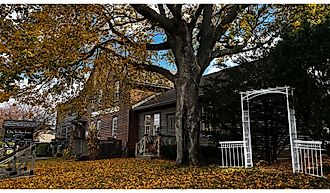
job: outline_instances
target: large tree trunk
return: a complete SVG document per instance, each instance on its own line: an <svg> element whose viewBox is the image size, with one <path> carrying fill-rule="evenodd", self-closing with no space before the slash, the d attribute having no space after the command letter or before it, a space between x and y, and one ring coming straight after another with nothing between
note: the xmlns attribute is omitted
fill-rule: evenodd
<svg viewBox="0 0 330 193"><path fill-rule="evenodd" d="M176 127L177 149L177 155L176 164L182 164L189 163L195 165L199 165L200 161L199 137L199 133L198 114L198 88L199 84L193 81L192 78L187 78L178 80L176 87L177 95L176 118Z"/></svg>
<svg viewBox="0 0 330 193"><path fill-rule="evenodd" d="M176 109L176 123L175 125L176 129L177 151L177 156L176 163L181 165L184 164L200 165L201 157L199 145L199 136L200 130L198 122L198 99L199 85L201 77L201 69L197 62L197 58L194 54L191 37L188 35L184 41L181 40L185 38L177 38L175 43L177 49L174 50L174 54L178 65L178 77L175 81L175 86L177 95L176 102L177 100ZM186 32L181 34L187 34Z"/></svg>

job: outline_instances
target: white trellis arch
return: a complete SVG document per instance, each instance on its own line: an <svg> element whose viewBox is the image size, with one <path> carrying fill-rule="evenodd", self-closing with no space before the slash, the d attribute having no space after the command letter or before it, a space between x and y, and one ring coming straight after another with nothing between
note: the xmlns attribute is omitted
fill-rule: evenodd
<svg viewBox="0 0 330 193"><path fill-rule="evenodd" d="M221 167L253 167L253 162L251 140L249 105L249 101L254 98L266 94L282 94L286 95L286 102L287 106L289 130L291 150L292 166L293 173L300 172L316 176L323 176L322 163L321 142L317 141L306 141L298 140L297 135L295 113L293 106L290 106L290 102L293 98L293 89L287 86L280 87L257 90L252 90L244 92L240 92L241 96L242 121L243 135L243 141L225 142L220 142L222 158Z"/></svg>
<svg viewBox="0 0 330 193"><path fill-rule="evenodd" d="M285 94L286 96L288 116L289 130L291 150L291 154L293 167L293 172L297 172L298 168L296 148L294 148L294 141L297 140L296 124L295 119L294 108L290 106L289 97L293 95L293 89L289 89L291 88L286 86L285 87L267 88L269 89L253 90L239 93L241 94L242 121L243 135L243 140L245 148L245 167L253 167L252 156L251 136L250 125L249 102L252 98L266 94Z"/></svg>

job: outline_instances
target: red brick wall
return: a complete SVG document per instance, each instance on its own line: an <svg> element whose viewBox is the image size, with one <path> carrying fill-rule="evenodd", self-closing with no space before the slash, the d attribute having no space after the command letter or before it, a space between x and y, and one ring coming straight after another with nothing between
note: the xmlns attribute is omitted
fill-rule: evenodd
<svg viewBox="0 0 330 193"><path fill-rule="evenodd" d="M112 137L112 122L113 118L117 116L117 121L118 125L117 132L117 139L118 139L122 140L122 144L125 146L128 141L129 114L129 110L127 107L123 107L117 112L99 116L93 119L96 121L101 120L100 130L99 132L100 140L106 140L110 137Z"/></svg>

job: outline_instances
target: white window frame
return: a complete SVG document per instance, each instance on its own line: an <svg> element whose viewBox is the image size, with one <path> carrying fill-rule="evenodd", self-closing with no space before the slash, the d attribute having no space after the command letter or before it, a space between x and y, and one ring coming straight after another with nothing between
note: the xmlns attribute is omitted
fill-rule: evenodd
<svg viewBox="0 0 330 193"><path fill-rule="evenodd" d="M144 134L150 135L151 125L151 115L150 114L146 114L145 116L144 114ZM148 125L147 123L147 116L149 120L149 121Z"/></svg>
<svg viewBox="0 0 330 193"><path fill-rule="evenodd" d="M160 127L161 121L160 123L161 116L160 118L160 113L155 113L153 116L153 135L157 135L160 131Z"/></svg>
<svg viewBox="0 0 330 193"><path fill-rule="evenodd" d="M96 130L97 134L96 134L99 139L99 135L101 126L101 120L99 120L97 121Z"/></svg>
<svg viewBox="0 0 330 193"><path fill-rule="evenodd" d="M115 100L119 100L120 96L120 82L118 81L115 82L115 87L114 92L115 90L114 94Z"/></svg>
<svg viewBox="0 0 330 193"><path fill-rule="evenodd" d="M112 118L112 136L113 138L117 138L118 126L118 117L116 116Z"/></svg>

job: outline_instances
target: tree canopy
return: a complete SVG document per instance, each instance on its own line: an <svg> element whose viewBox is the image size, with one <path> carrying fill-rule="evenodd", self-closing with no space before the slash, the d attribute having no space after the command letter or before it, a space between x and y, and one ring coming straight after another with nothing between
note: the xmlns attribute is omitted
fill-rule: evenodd
<svg viewBox="0 0 330 193"><path fill-rule="evenodd" d="M212 59L238 52L246 46L252 46L251 41L259 42L276 32L274 24L280 18L275 16L277 7L264 5L250 7L241 5L156 5L149 7L145 5L12 5L2 5L1 40L0 56L1 60L1 95L2 101L16 95L21 97L31 95L40 97L40 103L58 96L63 97L65 92L80 91L76 85L84 85L88 75L100 64L105 70L109 70L115 66L126 64L162 73L169 79L173 81L174 74L156 64L160 60L166 60L169 64L176 65L169 43L168 31L177 31L174 20L189 23L189 31L194 37L194 51L207 52L202 42L209 39L210 35L215 36L208 43L212 53L210 57L203 67L204 71ZM156 34L165 41L159 44L153 44ZM207 17L209 23L203 23L203 17ZM266 27L272 28L263 33ZM204 12L211 13L204 16ZM31 97L26 100L32 102ZM259 31L259 37L255 36Z"/></svg>
<svg viewBox="0 0 330 193"><path fill-rule="evenodd" d="M47 5L11 6L3 5L1 27L6 30L1 31L1 41L2 45L0 49L1 64L0 68L1 94L1 101L6 100L11 96L22 98L31 103L44 103L70 97L84 86L89 75L100 65L105 70L111 70L115 66L121 66L129 70L136 68L159 73L174 83L177 93L176 124L177 148L178 155L177 163L191 162L198 165L199 149L197 114L199 82L203 73L212 61L216 59L221 60L233 54L250 51L259 51L272 45L273 40L287 23L298 22L300 18L290 12L301 12L305 10L304 6L258 5L219 4L215 5L199 4L135 5ZM175 74L161 65L160 60L166 61L168 65L173 65L176 70ZM163 41L155 42L155 36L161 37ZM21 84L22 80L29 84Z"/></svg>

